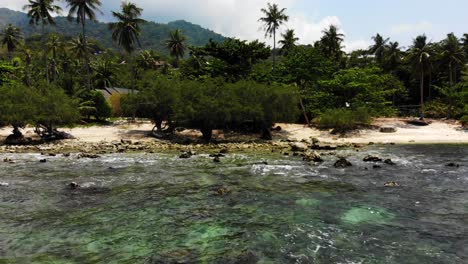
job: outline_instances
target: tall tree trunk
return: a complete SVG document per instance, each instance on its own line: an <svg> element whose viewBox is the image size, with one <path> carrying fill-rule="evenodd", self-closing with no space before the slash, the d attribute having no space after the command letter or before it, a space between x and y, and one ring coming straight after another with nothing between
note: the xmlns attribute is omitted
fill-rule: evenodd
<svg viewBox="0 0 468 264"><path fill-rule="evenodd" d="M132 95L134 93L136 77L136 73L135 62L132 57L130 52L127 54L129 55L129 59L131 66L131 91Z"/></svg>
<svg viewBox="0 0 468 264"><path fill-rule="evenodd" d="M276 61L276 31L274 28L273 33L274 42L273 45L273 69L275 69Z"/></svg>
<svg viewBox="0 0 468 264"><path fill-rule="evenodd" d="M452 62L450 62L449 65L449 81L451 87L453 84L453 73L452 66Z"/></svg>
<svg viewBox="0 0 468 264"><path fill-rule="evenodd" d="M87 87L89 90L93 87L91 85L90 72L90 65L89 58L87 41L85 29L85 23L86 25L85 19L85 15L83 12L82 17L82 29L83 39L85 50L85 64L87 79Z"/></svg>
<svg viewBox="0 0 468 264"><path fill-rule="evenodd" d="M421 73L420 88L420 92L421 108L420 112L421 110L420 116L422 120L424 117L424 69L421 69Z"/></svg>
<svg viewBox="0 0 468 264"><path fill-rule="evenodd" d="M47 59L47 48L45 34L45 27L44 20L42 20L42 31L43 49L43 56L45 67L46 75L46 79L48 83L50 82L49 75L49 71Z"/></svg>

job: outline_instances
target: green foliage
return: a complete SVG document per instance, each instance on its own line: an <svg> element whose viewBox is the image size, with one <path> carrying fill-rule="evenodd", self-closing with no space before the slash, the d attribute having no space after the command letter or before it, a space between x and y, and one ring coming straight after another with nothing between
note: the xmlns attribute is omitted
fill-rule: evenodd
<svg viewBox="0 0 468 264"><path fill-rule="evenodd" d="M70 125L76 123L80 118L78 110L77 103L68 96L67 96L63 90L53 85L50 85L44 82L40 82L36 84L37 94L38 94L36 103L37 111L35 118L35 122L45 127L51 132L56 126Z"/></svg>
<svg viewBox="0 0 468 264"><path fill-rule="evenodd" d="M191 60L183 67L182 72L186 75L191 75L194 77L208 76L214 78L219 76L231 81L236 81L249 75L252 69L253 65L269 57L270 51L264 44L257 41L249 42L236 39L228 39L222 43L211 41L205 46L200 48L190 47L193 55Z"/></svg>
<svg viewBox="0 0 468 264"><path fill-rule="evenodd" d="M42 125L50 130L59 125L66 125L71 124L79 120L79 116L75 102L64 93L62 89L42 83L38 83L35 87L30 87L17 83L12 83L0 87L0 120L4 123L17 127L21 127L27 124L38 124Z"/></svg>
<svg viewBox="0 0 468 264"><path fill-rule="evenodd" d="M19 83L11 83L0 86L0 122L6 125L10 125L16 127L22 127L28 124L35 123L37 115L37 102L38 96L36 91Z"/></svg>
<svg viewBox="0 0 468 264"><path fill-rule="evenodd" d="M392 75L384 74L377 68L350 68L352 69L342 70L336 73L332 79L319 82L317 89L317 97L313 94L310 95L311 102L316 103L308 106L314 109L320 109L325 110L333 104L335 109L349 105L353 109L363 107L369 110L372 115L385 115L391 111L391 100L395 94L403 92L404 88L400 81ZM328 102L321 105L321 102Z"/></svg>
<svg viewBox="0 0 468 264"><path fill-rule="evenodd" d="M333 129L335 133L343 133L357 128L364 125L369 125L371 122L371 115L367 108L358 108L354 110L342 108L332 109L327 110L318 117L315 121L321 129Z"/></svg>
<svg viewBox="0 0 468 264"><path fill-rule="evenodd" d="M128 95L122 98L121 105L123 113L128 116L132 116L135 115L139 117L149 118L159 126L164 120L172 120L174 117L175 111L179 104L180 81L168 79L161 77L156 78L150 73L146 73L143 77L139 84L140 87L144 87L137 93Z"/></svg>
<svg viewBox="0 0 468 264"><path fill-rule="evenodd" d="M1 86L6 83L11 83L13 80L13 73L14 73L16 69L11 65L4 62L0 61L0 86Z"/></svg>

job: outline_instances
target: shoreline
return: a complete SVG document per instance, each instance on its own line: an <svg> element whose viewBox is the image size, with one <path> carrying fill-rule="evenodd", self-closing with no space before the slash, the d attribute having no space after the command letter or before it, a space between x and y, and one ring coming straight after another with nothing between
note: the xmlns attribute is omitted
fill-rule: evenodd
<svg viewBox="0 0 468 264"><path fill-rule="evenodd" d="M199 151L214 152L218 151L241 152L267 152L290 151L292 144L297 143L311 145L313 140L317 140L326 147L339 148L356 147L360 148L367 145L419 145L423 144L468 145L468 130L462 129L460 125L450 121L432 120L432 125L421 127L405 124L406 119L390 118L379 118L372 124L376 127L393 127L397 131L393 133L383 133L376 129L367 129L356 131L343 137L333 135L328 131L324 131L298 124L276 124L282 128L280 132L273 132L274 141L263 141L258 139L258 135L248 135L219 131L214 131L214 143L200 143L199 139L200 135L199 131L188 129L177 134L178 140L173 141L157 139L148 135L154 125L147 121L132 123L120 121L111 125L69 128L59 130L72 134L76 139L34 145L14 146L0 145L0 153L44 153L57 152L61 153L76 152L99 154L137 152L168 152ZM4 140L11 132L10 127L0 129L0 141ZM31 127L23 130L25 137L36 137Z"/></svg>

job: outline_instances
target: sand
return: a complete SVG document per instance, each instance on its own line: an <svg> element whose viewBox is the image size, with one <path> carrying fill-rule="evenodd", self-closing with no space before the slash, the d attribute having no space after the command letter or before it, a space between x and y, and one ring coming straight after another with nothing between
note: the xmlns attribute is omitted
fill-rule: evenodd
<svg viewBox="0 0 468 264"><path fill-rule="evenodd" d="M444 143L459 143L468 144L468 130L463 130L460 125L454 122L435 120L431 125L423 127L408 125L403 119L391 118L385 119L382 118L375 120L374 125L379 126L391 126L397 129L397 133L382 133L377 129L369 129L357 131L345 137L330 134L328 131L322 131L299 124L276 124L282 127L282 132L274 132L274 138L279 139L302 140L314 137L323 142L340 144L341 143L361 143L366 144L370 142L377 143L417 143L421 144ZM140 122L134 123L120 122L113 125L69 128L59 129L71 134L76 137L76 141L86 143L93 143L119 141L123 139L144 141L155 140L147 135L154 126L149 122ZM10 127L0 129L0 141L11 133ZM32 128L27 128L22 131L27 137L34 137L35 135ZM183 133L194 136L198 136L200 132L188 130ZM220 131L216 136L223 137Z"/></svg>

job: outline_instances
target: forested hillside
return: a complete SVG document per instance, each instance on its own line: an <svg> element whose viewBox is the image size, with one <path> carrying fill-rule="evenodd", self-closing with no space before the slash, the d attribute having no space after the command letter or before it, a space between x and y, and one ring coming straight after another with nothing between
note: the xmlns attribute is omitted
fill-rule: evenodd
<svg viewBox="0 0 468 264"><path fill-rule="evenodd" d="M143 49L151 49L166 55L168 51L165 47L164 43L170 32L179 28L187 38L187 45L203 46L211 39L215 41L223 41L225 38L221 35L202 27L183 20L179 20L165 24L149 22L141 26L142 31L140 40ZM41 26L30 26L29 19L25 13L11 10L6 8L0 8L0 29L11 23L20 29L23 33L26 39L36 34L41 34ZM118 47L111 37L112 33L108 28L108 24L101 22L86 22L90 24L87 28L87 35L106 48L110 48L117 49ZM81 29L80 25L69 21L64 17L57 17L55 20L57 24L56 27L47 27L47 32L55 32L66 37L75 37L81 33Z"/></svg>

